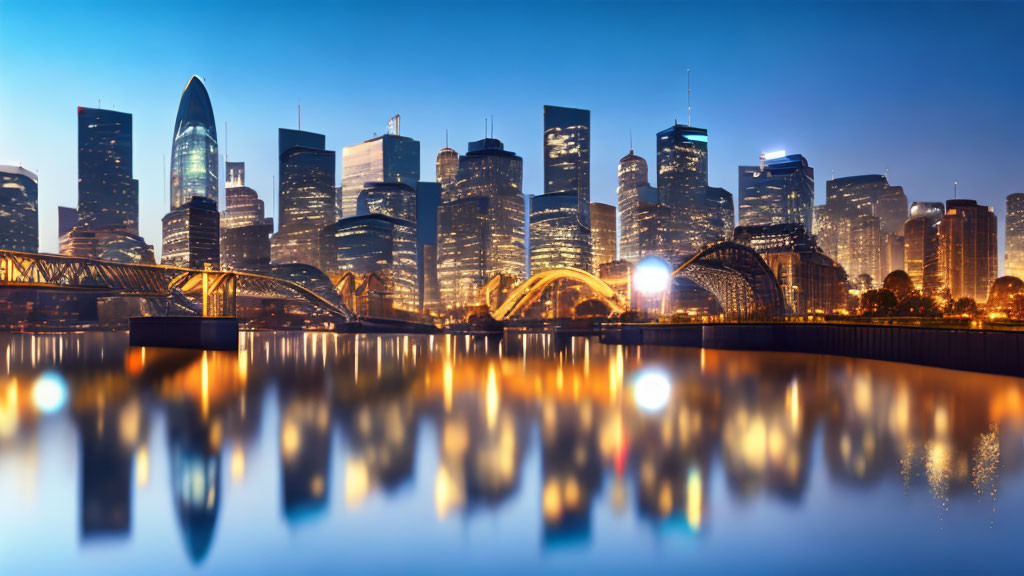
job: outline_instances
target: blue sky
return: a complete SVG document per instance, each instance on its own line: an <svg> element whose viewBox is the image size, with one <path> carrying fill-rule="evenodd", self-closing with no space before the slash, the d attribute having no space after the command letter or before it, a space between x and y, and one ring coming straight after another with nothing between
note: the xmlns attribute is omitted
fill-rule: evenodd
<svg viewBox="0 0 1024 576"><path fill-rule="evenodd" d="M451 146L464 153L467 141L483 137L484 119L494 115L495 136L524 158L524 192L542 193L542 106L549 103L592 110L592 197L614 204L617 160L628 151L631 129L636 152L649 160L653 185L655 132L686 118L686 67L693 70L693 124L710 130L710 183L737 192L737 165L755 163L760 152L783 148L806 156L816 171L816 202L823 202L828 177L889 172L891 183L903 185L911 200L945 201L959 179L961 195L995 206L1002 225L1006 194L1024 191L1020 175L1024 150L1024 42L1017 31L1024 18L1024 4L899 3L455 2L61 2L0 0L0 163L20 163L40 176L41 250L56 251L56 206L77 204L76 107L103 105L134 114L134 175L140 182L141 234L160 249L160 219L167 210L165 155L169 155L175 114L182 89L192 73L205 78L217 120L222 154L246 163L247 181L271 207L278 127L296 127L296 106L302 101L302 128L326 134L328 147L338 151L340 181L341 148L385 131L389 116L402 114L402 133L422 142L422 173L430 176L447 128Z"/></svg>

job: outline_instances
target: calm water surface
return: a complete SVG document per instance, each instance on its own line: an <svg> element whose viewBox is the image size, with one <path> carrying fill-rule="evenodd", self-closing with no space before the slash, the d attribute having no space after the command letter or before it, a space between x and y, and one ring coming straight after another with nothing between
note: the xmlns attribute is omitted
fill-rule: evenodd
<svg viewBox="0 0 1024 576"><path fill-rule="evenodd" d="M128 347L126 334L0 335L0 574L487 573L495 574L598 573L1020 573L1024 515L1024 380L879 362L804 355L601 345L596 339L523 336L495 340L437 336L364 336L288 333L246 334L238 354Z"/></svg>

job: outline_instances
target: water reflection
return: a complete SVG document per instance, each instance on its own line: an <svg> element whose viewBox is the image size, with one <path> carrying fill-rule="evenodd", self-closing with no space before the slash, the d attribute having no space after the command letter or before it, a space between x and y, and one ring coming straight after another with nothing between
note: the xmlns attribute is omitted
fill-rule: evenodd
<svg viewBox="0 0 1024 576"><path fill-rule="evenodd" d="M1024 405L1020 380L840 358L600 345L595 339L524 335L495 339L458 336L353 336L329 334L246 334L239 353L128 348L123 333L3 336L7 370L0 379L0 483L16 475L21 496L33 492L38 463L49 452L78 456L77 505L79 547L97 539L130 539L135 523L152 521L133 511L134 491L166 482L150 471L168 470L166 488L189 562L200 566L215 548L232 487L253 484L265 491L264 506L279 505L281 522L291 527L316 522L322 517L359 511L375 496L404 507L398 496L407 485L427 485L435 524L504 513L508 503L530 494L542 549L582 545L595 539L596 508L606 507L613 520L635 516L652 529L706 534L716 518L712 486L722 473L730 502L743 503L767 497L798 507L806 494L816 466L823 466L830 481L857 489L896 483L910 497L927 496L940 519L949 514L957 494L970 493L987 508L987 523L995 523L1001 477L1021 470ZM278 479L253 474L249 463L252 458L277 458ZM44 430L71 421L77 445ZM277 426L272 439L261 435L267 417ZM540 478L523 477L534 469Z"/></svg>

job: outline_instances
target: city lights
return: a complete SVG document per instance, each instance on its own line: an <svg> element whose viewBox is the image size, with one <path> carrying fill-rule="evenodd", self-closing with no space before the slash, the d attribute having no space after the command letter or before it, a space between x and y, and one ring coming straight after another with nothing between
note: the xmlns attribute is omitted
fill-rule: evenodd
<svg viewBox="0 0 1024 576"><path fill-rule="evenodd" d="M32 397L34 405L42 414L54 414L62 409L67 399L67 384L63 377L56 371L46 371L35 381L32 391Z"/></svg>
<svg viewBox="0 0 1024 576"><path fill-rule="evenodd" d="M660 258L654 257L646 257L637 264L634 276L634 285L637 290L646 295L654 295L665 291L668 287L671 276L671 272L666 262Z"/></svg>

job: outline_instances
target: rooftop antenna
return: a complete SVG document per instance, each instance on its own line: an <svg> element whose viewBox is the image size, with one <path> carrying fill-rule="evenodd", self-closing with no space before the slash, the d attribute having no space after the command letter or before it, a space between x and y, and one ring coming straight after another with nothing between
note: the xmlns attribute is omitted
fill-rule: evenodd
<svg viewBox="0 0 1024 576"><path fill-rule="evenodd" d="M493 139L494 124L493 119L493 115L491 115L490 120L490 137Z"/></svg>
<svg viewBox="0 0 1024 576"><path fill-rule="evenodd" d="M445 148L448 148L448 131L446 128L445 133Z"/></svg>
<svg viewBox="0 0 1024 576"><path fill-rule="evenodd" d="M487 138L488 130L488 120L486 116L485 118L485 134L484 132L485 139Z"/></svg>
<svg viewBox="0 0 1024 576"><path fill-rule="evenodd" d="M301 130L301 100L299 100L298 107L298 130L302 131Z"/></svg>
<svg viewBox="0 0 1024 576"><path fill-rule="evenodd" d="M98 105L97 107L98 109L101 108L101 99L98 99Z"/></svg>
<svg viewBox="0 0 1024 576"><path fill-rule="evenodd" d="M954 183L954 199L957 199L958 197L958 181L955 180Z"/></svg>
<svg viewBox="0 0 1024 576"><path fill-rule="evenodd" d="M632 154L634 149L633 146L632 135L632 131L630 127L629 133L630 151L631 155Z"/></svg>
<svg viewBox="0 0 1024 576"><path fill-rule="evenodd" d="M692 121L691 117L692 113L691 96L690 71L687 67L687 86L688 108L688 125L692 125Z"/></svg>

